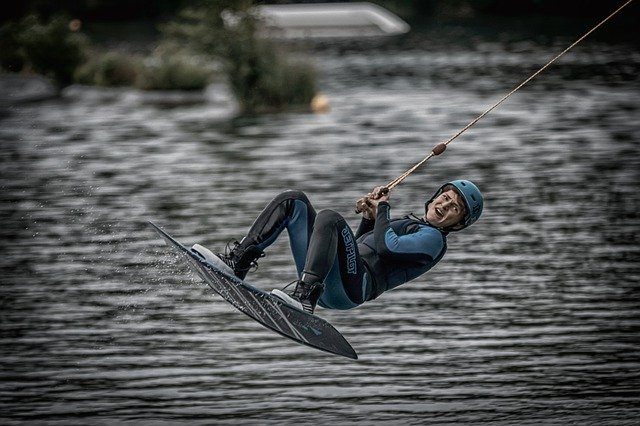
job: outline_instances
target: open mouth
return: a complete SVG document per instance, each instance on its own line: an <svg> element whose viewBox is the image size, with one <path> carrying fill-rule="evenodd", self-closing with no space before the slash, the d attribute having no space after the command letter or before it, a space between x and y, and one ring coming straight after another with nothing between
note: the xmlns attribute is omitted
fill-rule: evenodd
<svg viewBox="0 0 640 426"><path fill-rule="evenodd" d="M436 207L435 210L436 214L438 218L442 218L444 217L444 213L443 212L441 209Z"/></svg>

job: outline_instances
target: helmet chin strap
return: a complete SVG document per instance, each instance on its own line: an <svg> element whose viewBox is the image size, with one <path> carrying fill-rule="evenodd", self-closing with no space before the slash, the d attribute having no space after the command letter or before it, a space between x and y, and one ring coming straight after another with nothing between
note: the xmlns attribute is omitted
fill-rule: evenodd
<svg viewBox="0 0 640 426"><path fill-rule="evenodd" d="M433 157L442 154L450 143L488 114L530 81L537 76L554 62L575 46L632 2L634 0L627 0L626 2L588 31L581 37L560 53L549 61L537 71L526 79L484 112L470 122L464 127L446 141L441 143L437 144L427 156L396 178L389 182L386 186L389 190L393 189L423 164Z"/></svg>

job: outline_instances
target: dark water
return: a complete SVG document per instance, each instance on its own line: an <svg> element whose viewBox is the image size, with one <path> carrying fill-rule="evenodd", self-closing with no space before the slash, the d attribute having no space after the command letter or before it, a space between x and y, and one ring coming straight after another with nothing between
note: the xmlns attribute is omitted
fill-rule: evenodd
<svg viewBox="0 0 640 426"><path fill-rule="evenodd" d="M0 123L1 195L0 418L4 424L519 424L640 424L640 240L640 124L640 51L625 43L586 42L451 145L445 154L405 181L392 194L394 214L418 213L423 200L445 180L464 177L476 181L487 195L484 218L466 232L449 237L449 255L427 275L353 312L318 311L343 333L361 355L356 363L291 343L258 326L215 296L173 256L144 224L151 218L188 245L198 241L217 250L246 230L261 207L282 188L304 189L318 208L335 208L357 225L353 202L374 186L389 181L425 155L433 145L449 137L572 41L568 38L531 38L425 33L387 45L363 48L323 47L313 54L333 109L326 115L282 114L235 119L229 95L220 85L211 87L204 101L170 107L155 96L126 89L69 88L61 99L4 109ZM282 285L296 278L285 240L278 242L249 279L264 289Z"/></svg>

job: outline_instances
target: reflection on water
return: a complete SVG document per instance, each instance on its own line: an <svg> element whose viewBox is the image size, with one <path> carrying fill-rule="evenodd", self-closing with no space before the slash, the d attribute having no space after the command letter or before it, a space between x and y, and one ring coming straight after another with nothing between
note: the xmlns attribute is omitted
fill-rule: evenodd
<svg viewBox="0 0 640 426"><path fill-rule="evenodd" d="M422 201L445 180L462 177L477 181L486 193L486 216L467 232L450 237L450 250L444 261L424 277L352 312L318 311L347 336L362 358L353 362L290 343L238 313L211 292L168 252L144 223L151 218L187 244L198 242L217 248L242 235L264 203L284 187L306 190L317 207L340 210L356 226L353 201L374 186L391 180L472 119L567 44L567 39L541 45L534 41L466 39L458 47L431 34L413 34L402 42L370 49L321 48L314 54L333 110L327 115L286 114L234 119L229 94L214 85L204 100L172 108L136 91L71 87L62 99L3 110L0 132L2 273L0 418L5 422L74 423L96 422L308 424L506 423L517 424L633 424L640 413L637 397L640 386L639 306L640 202L639 51L626 45L586 43L452 144L446 153L404 182L392 195L395 215L419 211ZM286 241L279 241L249 279L265 289L292 281L294 272Z"/></svg>

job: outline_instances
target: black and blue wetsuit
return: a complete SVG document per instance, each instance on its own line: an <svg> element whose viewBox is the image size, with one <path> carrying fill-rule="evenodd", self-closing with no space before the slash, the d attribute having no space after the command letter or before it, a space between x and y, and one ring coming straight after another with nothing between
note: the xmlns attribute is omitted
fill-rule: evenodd
<svg viewBox="0 0 640 426"><path fill-rule="evenodd" d="M379 202L376 220L363 219L355 235L342 216L331 210L323 210L317 213L304 193L297 191L285 191L273 199L258 217L241 243L243 245L255 245L263 251L273 243L283 230L287 230L294 259L299 276L306 275L325 283L325 289L318 303L322 307L333 309L351 309L423 274L433 267L444 256L446 249L446 233L420 220L411 218L390 219L390 206L388 202Z"/></svg>

